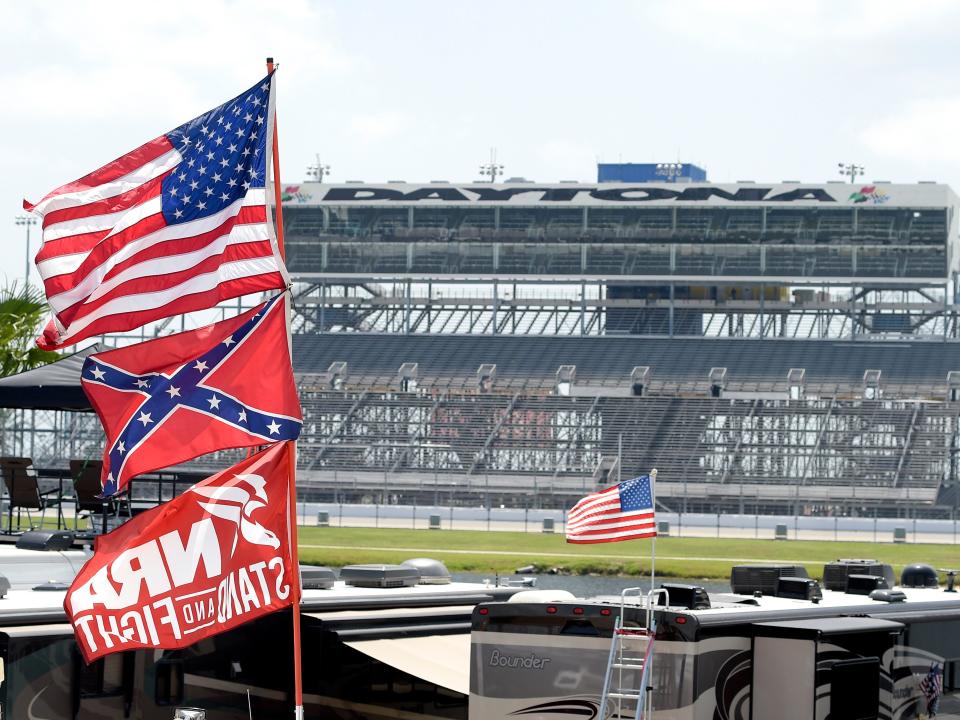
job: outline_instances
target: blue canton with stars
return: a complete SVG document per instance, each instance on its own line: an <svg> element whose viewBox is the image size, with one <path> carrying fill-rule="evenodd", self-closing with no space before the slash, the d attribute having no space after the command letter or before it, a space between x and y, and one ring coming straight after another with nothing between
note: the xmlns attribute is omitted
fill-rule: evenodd
<svg viewBox="0 0 960 720"><path fill-rule="evenodd" d="M180 407L197 411L263 439L264 444L297 439L303 424L299 420L264 412L244 403L215 387L215 383L201 384L205 377L232 355L232 349L254 331L282 296L278 295L266 303L263 308L224 340L202 355L187 363L169 377L156 373L137 375L102 362L94 354L85 360L82 370L84 382L102 385L121 391L139 393L145 397L110 449L107 480L103 487L103 496L108 497L117 492L117 479L120 475L126 458L140 447L154 429Z"/></svg>
<svg viewBox="0 0 960 720"><path fill-rule="evenodd" d="M653 510L653 504L651 484L649 475L645 475L624 481L619 484L619 497L621 505L621 511L626 512L630 511Z"/></svg>
<svg viewBox="0 0 960 720"><path fill-rule="evenodd" d="M169 132L166 136L182 157L181 161L162 181L161 213L169 226L213 215L245 196L249 188L265 188L269 101L273 72L261 82L233 99Z"/></svg>

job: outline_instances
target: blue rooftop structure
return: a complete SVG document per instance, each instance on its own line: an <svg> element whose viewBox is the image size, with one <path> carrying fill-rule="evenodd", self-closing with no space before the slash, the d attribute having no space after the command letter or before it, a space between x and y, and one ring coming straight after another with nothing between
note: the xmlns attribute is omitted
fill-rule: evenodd
<svg viewBox="0 0 960 720"><path fill-rule="evenodd" d="M598 182L707 182L706 170L695 165L687 163L599 163L598 168Z"/></svg>

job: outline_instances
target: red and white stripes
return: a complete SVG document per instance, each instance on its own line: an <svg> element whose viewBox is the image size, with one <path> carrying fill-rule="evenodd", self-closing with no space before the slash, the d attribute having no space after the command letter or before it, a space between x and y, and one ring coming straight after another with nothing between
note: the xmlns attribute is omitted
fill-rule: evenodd
<svg viewBox="0 0 960 720"><path fill-rule="evenodd" d="M54 318L37 343L46 350L63 347L100 334L127 331L164 318L214 306L224 300L246 294L286 287L287 275L276 248L265 187L253 187L215 213L187 221L168 222L163 213L163 181L174 172L184 157L164 135L78 180L58 188L35 204L24 202L24 208L42 216L43 242L35 259Z"/></svg>
<svg viewBox="0 0 960 720"><path fill-rule="evenodd" d="M568 514L566 528L566 542L584 544L610 542L652 537L656 536L655 512L652 508L633 511L623 511L621 507L619 484L590 495L578 502Z"/></svg>

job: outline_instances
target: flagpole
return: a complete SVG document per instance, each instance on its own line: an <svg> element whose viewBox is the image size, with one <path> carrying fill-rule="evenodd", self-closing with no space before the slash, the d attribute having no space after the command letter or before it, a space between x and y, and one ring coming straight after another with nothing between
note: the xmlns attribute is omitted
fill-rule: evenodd
<svg viewBox="0 0 960 720"><path fill-rule="evenodd" d="M293 584L292 611L295 711L295 720L304 720L300 614L301 596L301 584L298 551L297 517L296 512L297 501L295 484L297 455L295 441L287 441L288 489L288 517L289 539L295 580ZM281 259L285 261L284 232L282 210L278 134L275 111L273 120L272 161L276 232L278 249ZM284 299L287 327L288 347L293 345L290 333L290 298L288 294ZM272 57L267 57L266 62L268 73L273 72L275 65Z"/></svg>
<svg viewBox="0 0 960 720"><path fill-rule="evenodd" d="M657 475L657 471L654 467L649 474L650 480L652 508L654 517L654 535L652 536L651 559L651 593L655 588L655 569L656 547L657 532L656 515L655 484Z"/></svg>

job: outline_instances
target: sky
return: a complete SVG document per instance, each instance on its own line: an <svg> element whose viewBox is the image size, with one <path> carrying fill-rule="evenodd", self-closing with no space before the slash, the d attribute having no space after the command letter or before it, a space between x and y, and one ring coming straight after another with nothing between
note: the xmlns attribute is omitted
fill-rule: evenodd
<svg viewBox="0 0 960 720"><path fill-rule="evenodd" d="M960 54L957 50L960 4L951 0L903 0L771 2L767 0L597 0L593 2L490 0L481 3L417 0L318 1L170 0L164 3L55 1L0 4L0 84L7 94L0 108L0 231L2 284L23 280L25 257L25 228L15 224L24 197L34 200L236 95L264 75L264 58L272 54L279 62L277 106L283 180L301 182L317 156L331 167L330 180L474 181L494 146L507 173L540 181L596 180L596 162L694 162L706 168L711 181L838 180L838 162L865 165L867 178L901 182L936 180L960 189Z"/></svg>

